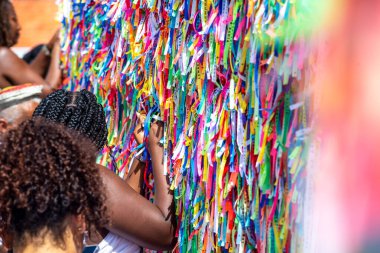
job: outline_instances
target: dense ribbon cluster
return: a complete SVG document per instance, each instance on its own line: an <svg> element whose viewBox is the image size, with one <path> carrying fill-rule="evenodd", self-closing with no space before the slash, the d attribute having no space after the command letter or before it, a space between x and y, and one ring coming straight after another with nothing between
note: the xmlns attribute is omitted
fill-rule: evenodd
<svg viewBox="0 0 380 253"><path fill-rule="evenodd" d="M62 38L63 64L66 76L65 87L72 89L88 89L94 92L105 107L109 129L109 144L99 161L121 175L127 172L130 160L137 151L133 133L136 112L144 112L148 115L145 125L146 135L152 118L159 117L166 123L164 140L166 172L172 179L178 225L177 233L178 239L177 252L294 252L302 245L302 229L298 229L302 220L303 195L308 136L310 132L310 111L308 61L308 47L300 25L303 16L296 1L280 0L59 0L62 17ZM144 175L148 193L152 189L151 169L147 168Z"/></svg>

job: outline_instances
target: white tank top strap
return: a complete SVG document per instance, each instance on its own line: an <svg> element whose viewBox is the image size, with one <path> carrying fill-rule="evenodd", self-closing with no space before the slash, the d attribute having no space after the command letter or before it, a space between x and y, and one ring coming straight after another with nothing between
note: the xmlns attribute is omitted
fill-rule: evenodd
<svg viewBox="0 0 380 253"><path fill-rule="evenodd" d="M94 252L97 253L139 253L141 249L138 245L134 244L127 240L121 237L110 232L107 235L99 244Z"/></svg>

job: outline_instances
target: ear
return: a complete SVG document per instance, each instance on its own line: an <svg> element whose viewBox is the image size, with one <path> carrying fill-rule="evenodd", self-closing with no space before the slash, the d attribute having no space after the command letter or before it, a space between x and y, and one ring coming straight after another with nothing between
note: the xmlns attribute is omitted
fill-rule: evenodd
<svg viewBox="0 0 380 253"><path fill-rule="evenodd" d="M73 221L78 231L83 232L86 230L86 223L85 218L83 214L81 214L73 216Z"/></svg>
<svg viewBox="0 0 380 253"><path fill-rule="evenodd" d="M3 133L7 131L9 126L8 122L3 118L0 118L0 133Z"/></svg>
<svg viewBox="0 0 380 253"><path fill-rule="evenodd" d="M84 215L80 214L78 215L72 215L70 218L71 222L70 223L71 231L73 238L74 245L76 249L76 251L69 251L72 252L82 252L84 245L85 240L86 224Z"/></svg>

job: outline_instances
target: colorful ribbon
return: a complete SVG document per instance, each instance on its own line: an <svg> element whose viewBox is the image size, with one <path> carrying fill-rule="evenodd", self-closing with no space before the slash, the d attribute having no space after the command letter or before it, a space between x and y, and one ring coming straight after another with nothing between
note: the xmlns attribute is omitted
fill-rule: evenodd
<svg viewBox="0 0 380 253"><path fill-rule="evenodd" d="M164 141L167 171L172 179L171 187L174 191L178 228L176 234L178 238L177 252L296 252L302 241L301 225L305 171L310 121L310 99L306 92L309 86L307 41L299 25L304 17L295 1L285 0L117 0L61 0L63 64L66 76L65 87L72 90L88 89L94 92L105 109L109 131L109 146L98 160L116 172L124 174L137 145L132 134L137 111L152 115L159 114L166 126ZM154 184L149 166L144 176L148 185ZM147 186L148 198L153 199L152 188Z"/></svg>

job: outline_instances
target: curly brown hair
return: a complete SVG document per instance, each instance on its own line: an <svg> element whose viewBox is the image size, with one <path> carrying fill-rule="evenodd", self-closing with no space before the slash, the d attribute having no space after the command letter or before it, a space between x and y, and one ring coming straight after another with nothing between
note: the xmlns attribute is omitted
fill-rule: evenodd
<svg viewBox="0 0 380 253"><path fill-rule="evenodd" d="M67 225L65 221L69 216L82 214L85 218L88 230L106 226L108 222L106 214L105 199L102 182L95 161L96 150L92 144L75 133L71 132L63 126L39 119L25 121L15 129L10 130L2 138L0 145L0 234L11 233L19 243L25 240L25 233L32 237L37 237L41 231L46 228L51 231L57 244L64 245L63 235Z"/></svg>

